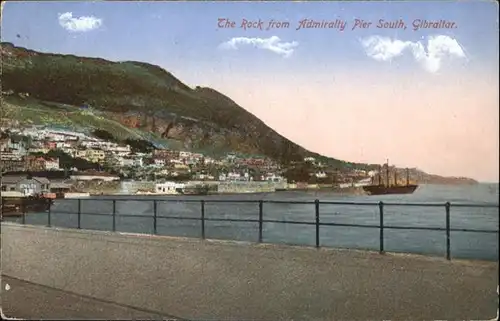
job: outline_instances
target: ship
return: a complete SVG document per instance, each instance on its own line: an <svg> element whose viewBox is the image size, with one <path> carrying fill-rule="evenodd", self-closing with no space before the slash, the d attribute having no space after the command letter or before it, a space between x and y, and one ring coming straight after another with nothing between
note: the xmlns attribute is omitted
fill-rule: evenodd
<svg viewBox="0 0 500 321"><path fill-rule="evenodd" d="M379 167L378 180L378 184L374 184L374 177L372 177L372 184L370 185L362 186L364 192L370 195L379 195L402 194L411 194L415 192L419 185L415 184L410 184L409 173L409 168L406 169L406 185L398 185L397 176L396 171L394 171L394 184L390 185L389 167L389 163L387 160L386 167L386 184L382 184L382 166Z"/></svg>

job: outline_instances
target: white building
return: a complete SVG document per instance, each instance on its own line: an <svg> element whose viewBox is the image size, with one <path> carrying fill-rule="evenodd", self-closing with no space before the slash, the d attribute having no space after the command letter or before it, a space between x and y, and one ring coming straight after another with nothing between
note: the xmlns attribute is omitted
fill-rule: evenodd
<svg viewBox="0 0 500 321"><path fill-rule="evenodd" d="M179 157L182 158L188 158L192 156L192 153L190 152L184 151L180 151L179 153Z"/></svg>
<svg viewBox="0 0 500 321"><path fill-rule="evenodd" d="M52 141L57 142L64 142L65 140L65 135L57 133L48 133L45 137Z"/></svg>
<svg viewBox="0 0 500 321"><path fill-rule="evenodd" d="M57 141L56 143L56 147L60 149L68 148L72 148L72 144L65 141Z"/></svg>
<svg viewBox="0 0 500 321"><path fill-rule="evenodd" d="M233 180L241 180L242 177L240 173L237 173L231 172L227 174L226 180L232 181Z"/></svg>
<svg viewBox="0 0 500 321"><path fill-rule="evenodd" d="M317 178L326 178L327 176L327 174L323 171L318 171L320 172L316 172L315 175Z"/></svg>
<svg viewBox="0 0 500 321"><path fill-rule="evenodd" d="M215 178L214 176L209 174L200 173L195 175L196 179L201 180L214 180Z"/></svg>
<svg viewBox="0 0 500 321"><path fill-rule="evenodd" d="M165 163L165 159L154 159L154 163L156 166L161 167L165 166L166 162Z"/></svg>
<svg viewBox="0 0 500 321"><path fill-rule="evenodd" d="M144 165L143 162L143 158L141 157L132 157L128 156L130 157L120 157L118 158L118 162L121 167L134 166L141 167Z"/></svg>
<svg viewBox="0 0 500 321"><path fill-rule="evenodd" d="M271 174L267 174L264 180L271 182L281 182L285 180L282 176L276 175L273 173Z"/></svg>
<svg viewBox="0 0 500 321"><path fill-rule="evenodd" d="M165 183L160 183L156 184L155 189L155 193L158 194L180 194L185 187L185 184L173 182L163 182Z"/></svg>
<svg viewBox="0 0 500 321"><path fill-rule="evenodd" d="M138 157L140 156L133 158L134 162L134 165L132 166L143 167L144 165L144 161L143 157Z"/></svg>
<svg viewBox="0 0 500 321"><path fill-rule="evenodd" d="M118 163L120 167L125 167L134 166L135 163L133 159L129 158L118 158Z"/></svg>
<svg viewBox="0 0 500 321"><path fill-rule="evenodd" d="M107 151L109 151L119 155L127 155L131 153L131 148L129 145L123 146L121 146L117 144L110 144L104 147Z"/></svg>
<svg viewBox="0 0 500 321"><path fill-rule="evenodd" d="M48 170L59 170L60 168L59 158L53 158L49 159L46 159L45 162L45 169Z"/></svg>
<svg viewBox="0 0 500 321"><path fill-rule="evenodd" d="M211 164L215 163L215 160L209 157L205 157L204 160L204 164Z"/></svg>

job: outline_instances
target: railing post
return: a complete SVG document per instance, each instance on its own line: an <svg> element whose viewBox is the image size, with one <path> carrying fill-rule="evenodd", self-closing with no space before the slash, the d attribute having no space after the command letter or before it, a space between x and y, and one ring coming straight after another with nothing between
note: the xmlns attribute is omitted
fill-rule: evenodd
<svg viewBox="0 0 500 321"><path fill-rule="evenodd" d="M205 201L203 200L201 200L201 233L202 239L205 239Z"/></svg>
<svg viewBox="0 0 500 321"><path fill-rule="evenodd" d="M380 231L379 238L379 253L382 254L384 253L384 204L381 200L379 203L379 225Z"/></svg>
<svg viewBox="0 0 500 321"><path fill-rule="evenodd" d="M154 200L153 203L153 234L156 235L157 233L157 200Z"/></svg>
<svg viewBox="0 0 500 321"><path fill-rule="evenodd" d="M261 200L259 200L259 233L258 242L261 243L263 242L263 201Z"/></svg>
<svg viewBox="0 0 500 321"><path fill-rule="evenodd" d="M447 260L451 260L450 237L450 210L451 204L448 202L447 201L445 205L446 215L446 258Z"/></svg>
<svg viewBox="0 0 500 321"><path fill-rule="evenodd" d="M317 198L315 201L315 225L316 229L315 233L316 238L315 242L316 248L319 248L320 246L320 237L319 230L320 226L319 213L319 201Z"/></svg>
<svg viewBox="0 0 500 321"><path fill-rule="evenodd" d="M25 225L26 223L26 205L24 200L23 199L21 204L22 216L22 224Z"/></svg>
<svg viewBox="0 0 500 321"><path fill-rule="evenodd" d="M51 200L49 199L47 199L48 205L48 209L47 226L50 227L51 227Z"/></svg>
<svg viewBox="0 0 500 321"><path fill-rule="evenodd" d="M112 213L112 231L115 232L116 232L116 200L113 200L112 203L112 208L113 206Z"/></svg>
<svg viewBox="0 0 500 321"><path fill-rule="evenodd" d="M81 229L81 199L78 199L78 218L77 216L78 223L77 228L80 229Z"/></svg>

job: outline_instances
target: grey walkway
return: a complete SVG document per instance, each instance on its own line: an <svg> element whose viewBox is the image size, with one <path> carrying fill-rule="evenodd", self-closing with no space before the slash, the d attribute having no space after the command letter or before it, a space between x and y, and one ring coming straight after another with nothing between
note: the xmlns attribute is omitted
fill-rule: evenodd
<svg viewBox="0 0 500 321"><path fill-rule="evenodd" d="M486 320L496 317L497 302L498 266L496 262L447 261L443 259L405 255L395 255L343 250L301 248L288 246L240 244L230 242L206 241L178 238L121 235L112 233L54 229L14 225L2 226L2 267L5 274L51 287L124 305L190 320L404 320ZM55 318L67 313L66 319L74 315L71 309L51 312L50 307L45 307L46 317ZM54 295L40 294L47 306L60 303ZM78 316L92 318L97 312L81 308ZM102 318L112 319L112 308L102 307ZM21 310L10 310L6 306L4 313L14 316ZM78 304L66 304L75 308Z"/></svg>
<svg viewBox="0 0 500 321"><path fill-rule="evenodd" d="M2 287L1 306L4 313L7 317L12 317L24 319L44 319L48 320L59 319L109 319L174 320L179 320L170 316L152 311L143 311L133 307L125 306L114 303L87 297L32 283L16 279L3 275L2 278Z"/></svg>

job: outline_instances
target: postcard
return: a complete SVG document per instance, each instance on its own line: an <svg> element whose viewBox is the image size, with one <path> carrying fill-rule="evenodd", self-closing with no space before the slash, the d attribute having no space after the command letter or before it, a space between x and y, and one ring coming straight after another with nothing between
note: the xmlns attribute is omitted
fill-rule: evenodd
<svg viewBox="0 0 500 321"><path fill-rule="evenodd" d="M56 319L289 320L448 319L493 319L498 308L499 80L498 3L491 1L301 1L18 1L2 2L0 152L2 215L2 308L3 317Z"/></svg>

